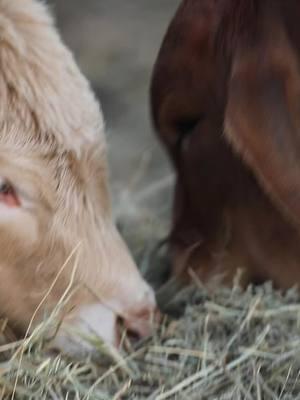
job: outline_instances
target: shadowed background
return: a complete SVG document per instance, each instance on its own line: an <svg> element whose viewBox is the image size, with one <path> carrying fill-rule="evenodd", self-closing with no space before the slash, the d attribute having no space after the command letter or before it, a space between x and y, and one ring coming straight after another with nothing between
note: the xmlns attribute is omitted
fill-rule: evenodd
<svg viewBox="0 0 300 400"><path fill-rule="evenodd" d="M149 83L154 62L167 26L177 7L180 0L51 0L51 5L64 40L72 50L81 69L88 78L101 102L106 122L111 182L115 214L122 227L131 230L130 234L126 235L127 241L131 242L133 232L141 239L151 236L160 237L167 233L173 181L168 160L152 130L149 108ZM132 247L137 243L128 243Z"/></svg>

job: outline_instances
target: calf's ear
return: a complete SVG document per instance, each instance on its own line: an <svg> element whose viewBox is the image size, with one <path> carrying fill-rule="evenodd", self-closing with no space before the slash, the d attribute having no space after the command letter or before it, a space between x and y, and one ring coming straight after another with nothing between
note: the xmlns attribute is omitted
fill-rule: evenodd
<svg viewBox="0 0 300 400"><path fill-rule="evenodd" d="M270 42L270 45L237 50L233 60L231 74L228 87L228 98L224 124L224 135L236 151L253 172L261 186L273 202L300 229L300 65L294 51L286 40Z"/></svg>

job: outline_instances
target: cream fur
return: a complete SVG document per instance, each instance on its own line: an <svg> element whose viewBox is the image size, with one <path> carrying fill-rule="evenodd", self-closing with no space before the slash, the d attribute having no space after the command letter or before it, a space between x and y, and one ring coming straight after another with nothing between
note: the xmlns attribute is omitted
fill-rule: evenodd
<svg viewBox="0 0 300 400"><path fill-rule="evenodd" d="M153 292L141 277L123 241L114 227L111 214L106 161L106 151L102 113L88 82L78 69L71 53L61 41L46 5L36 0L0 0L0 177L10 181L21 200L21 207L11 210L4 206L0 206L0 312L10 319L19 332L24 333L33 313L55 277L74 248L79 245L77 252L66 267L38 316L36 323L47 309L52 309L68 285L75 259L78 263L75 282L81 286L69 303L66 311L74 307L85 307L98 301L111 307L118 313L129 319L145 310L154 311L155 303Z"/></svg>

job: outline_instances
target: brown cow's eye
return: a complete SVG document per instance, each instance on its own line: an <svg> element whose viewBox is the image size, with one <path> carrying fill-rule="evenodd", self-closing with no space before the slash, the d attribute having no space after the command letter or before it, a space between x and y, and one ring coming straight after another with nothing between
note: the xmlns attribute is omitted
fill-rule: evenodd
<svg viewBox="0 0 300 400"><path fill-rule="evenodd" d="M175 123L175 129L178 136L177 137L176 147L180 149L183 143L183 141L193 133L199 121L199 118L195 118L191 117L192 118L187 118L179 120Z"/></svg>
<svg viewBox="0 0 300 400"><path fill-rule="evenodd" d="M176 128L179 134L184 135L188 134L192 132L196 126L198 122L198 118L192 118L190 119L184 119L176 122Z"/></svg>

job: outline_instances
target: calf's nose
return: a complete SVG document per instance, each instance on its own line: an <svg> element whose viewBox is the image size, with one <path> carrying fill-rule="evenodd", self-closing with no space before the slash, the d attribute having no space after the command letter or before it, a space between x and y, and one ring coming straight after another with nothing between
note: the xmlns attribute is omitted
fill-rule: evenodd
<svg viewBox="0 0 300 400"><path fill-rule="evenodd" d="M153 290L149 287L145 292L143 299L131 308L127 310L123 316L123 322L126 329L142 338L150 335L157 326L161 319L161 315L156 303L155 296Z"/></svg>

